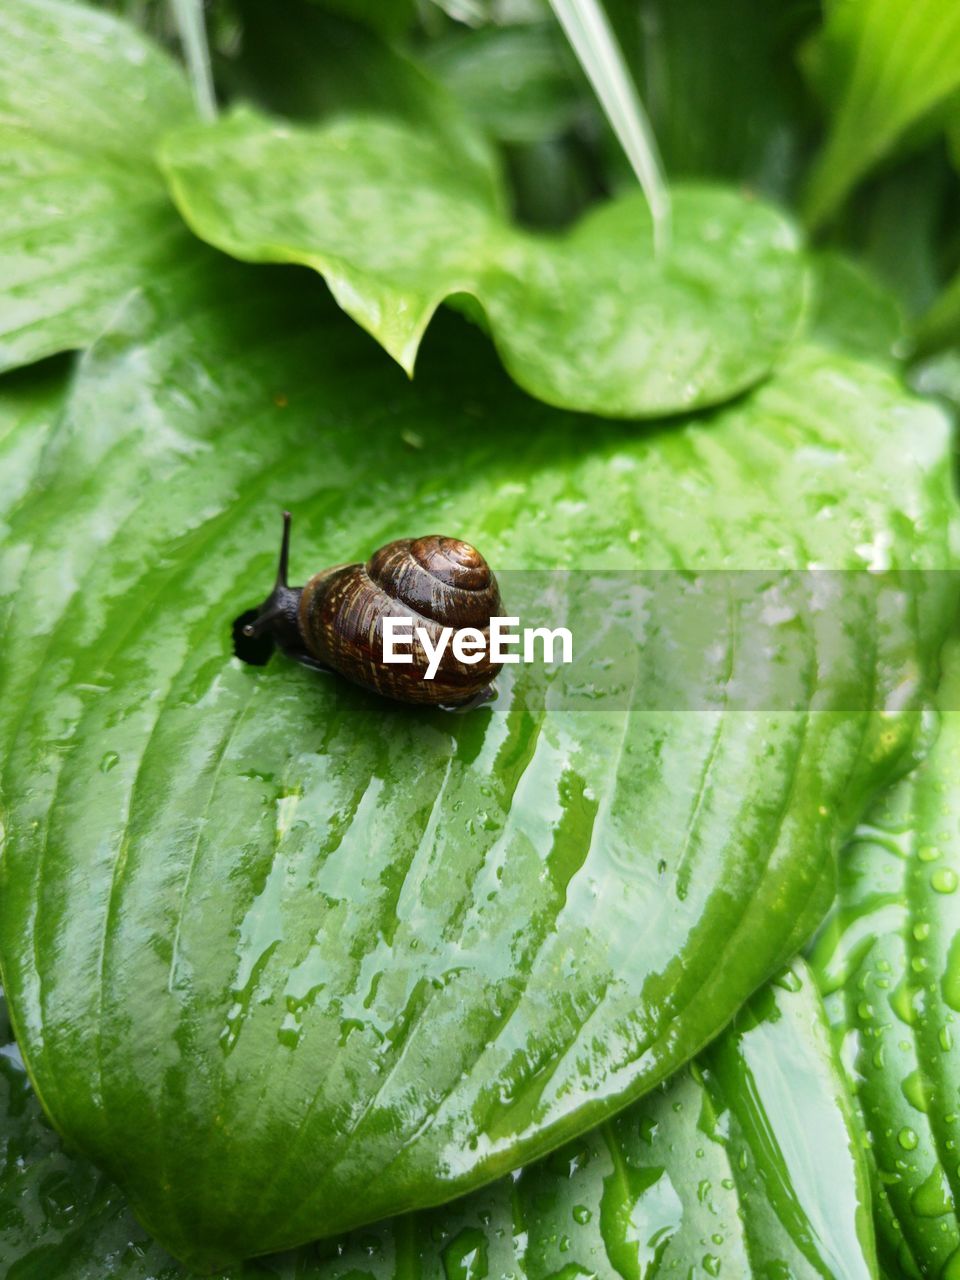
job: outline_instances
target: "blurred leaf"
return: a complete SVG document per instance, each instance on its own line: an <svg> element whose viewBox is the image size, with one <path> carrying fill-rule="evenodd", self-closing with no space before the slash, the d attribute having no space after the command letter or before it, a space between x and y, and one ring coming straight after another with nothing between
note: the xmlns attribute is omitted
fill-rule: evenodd
<svg viewBox="0 0 960 1280"><path fill-rule="evenodd" d="M920 394L938 397L950 407L956 417L960 419L960 350L948 350L916 362L910 371L910 383Z"/></svg>
<svg viewBox="0 0 960 1280"><path fill-rule="evenodd" d="M891 167L868 182L853 196L840 218L839 227L843 241L869 264L887 286L896 292L912 320L928 308L938 290L942 233L949 173L942 155L926 151Z"/></svg>
<svg viewBox="0 0 960 1280"><path fill-rule="evenodd" d="M523 24L540 20L549 13L548 0L432 0L425 10L428 16L433 9L454 21L476 27L492 24L506 26Z"/></svg>
<svg viewBox="0 0 960 1280"><path fill-rule="evenodd" d="M176 272L178 256L188 259L191 239L171 203L151 154L162 130L194 116L184 75L155 45L113 16L63 0L25 0L0 12L0 187L8 220L0 257L0 368L25 363L61 349L85 345L95 337L129 290L161 272ZM310 115L348 108L382 112L418 123L472 171L492 202L498 200L499 180L490 150L442 88L363 27L308 5L284 4L285 22L276 21L276 7L248 0L242 11L246 31L241 84L294 114Z"/></svg>
<svg viewBox="0 0 960 1280"><path fill-rule="evenodd" d="M931 352L948 346L960 344L960 274L959 272L943 291L920 321L917 331L917 344L922 351Z"/></svg>
<svg viewBox="0 0 960 1280"><path fill-rule="evenodd" d="M344 118L317 129L291 127L239 110L214 126L178 132L165 141L160 158L179 208L196 233L227 253L254 262L300 262L322 273L339 303L410 372L424 331L439 304L453 293L472 294L483 308L503 363L523 388L548 403L615 416L648 417L728 400L767 373L797 330L804 306L805 269L791 225L773 209L728 191L694 188L676 190L670 251L654 256L649 212L639 194L598 208L564 238L527 235L506 223L472 172L423 133L370 118Z"/></svg>
<svg viewBox="0 0 960 1280"><path fill-rule="evenodd" d="M503 148L514 214L518 222L530 227L562 230L594 204L601 192L600 176L589 148L574 138L564 140L547 139L538 143L514 144Z"/></svg>
<svg viewBox="0 0 960 1280"><path fill-rule="evenodd" d="M276 6L266 0L235 0L235 11L240 27L240 45L220 70L240 94L277 113L305 121L351 112L368 113L399 119L428 131L464 165L473 167L490 188L491 199L498 199L499 177L493 153L480 132L468 122L461 107L450 92L412 61L362 25L331 13L309 0L284 0L284 19L278 22Z"/></svg>
<svg viewBox="0 0 960 1280"><path fill-rule="evenodd" d="M903 134L960 88L960 7L955 0L841 0L830 7L825 26L808 52L808 69L828 107L831 120L829 138L812 173L806 197L806 214L810 223L817 226L833 213L855 184L894 147Z"/></svg>
<svg viewBox="0 0 960 1280"><path fill-rule="evenodd" d="M500 142L509 180L509 197L521 220L536 225L565 225L600 193L595 161L584 139L505 142L507 138L556 129L567 131L581 113L595 122L599 111L556 24L474 30L460 27L440 40L421 42L417 51L422 63L402 55L365 29L317 9L316 5L288 0L289 23L276 23L260 0L242 0L237 9L242 20L240 49L220 70L240 95L271 111L306 121L352 111L397 117L434 132L447 149L488 172L492 189L499 190L500 175L487 136ZM506 205L505 192L495 198Z"/></svg>
<svg viewBox="0 0 960 1280"><path fill-rule="evenodd" d="M611 0L610 10L648 110L667 172L672 176L721 178L746 183L761 193L783 198L792 192L809 144L811 113L809 98L795 65L795 47L810 22L812 6L800 0L620 0Z"/></svg>
<svg viewBox="0 0 960 1280"><path fill-rule="evenodd" d="M954 1280L960 1266L960 1223L956 1208L960 1179L960 1165L955 1154L960 1137L957 1096L960 1085L960 893L960 650L952 644L939 700L942 718L940 736L927 760L871 813L848 852L835 914L813 952L822 988L832 993L829 1003L834 1022L848 1049L848 1064L876 1166L875 1185L881 1227L890 1273L907 1277L935 1276Z"/></svg>
<svg viewBox="0 0 960 1280"><path fill-rule="evenodd" d="M554 1153L541 1163L444 1207L398 1218L318 1246L228 1269L223 1280L272 1276L279 1280L397 1280L405 1266L424 1280L464 1280L485 1275L492 1280L546 1280L547 1275L633 1277L652 1264L662 1272L732 1275L745 1280L787 1272L798 1280L833 1275L858 1280L876 1275L865 1166L851 1127L850 1103L832 1053L823 1012L808 972L801 963L751 1003L699 1062L605 1125ZM9 1280L178 1280L188 1274L145 1235L118 1192L86 1161L67 1157L42 1117L4 1023L0 999L0 1253L11 1265Z"/></svg>
<svg viewBox="0 0 960 1280"><path fill-rule="evenodd" d="M591 92L556 23L458 30L444 39L425 46L422 53L424 63L447 87L471 117L490 135L501 142L519 143L535 142L565 134L592 106Z"/></svg>
<svg viewBox="0 0 960 1280"><path fill-rule="evenodd" d="M22 0L0 7L0 196L5 214L0 249L0 368L26 363L60 350L84 345L97 335L121 297L147 273L176 259L171 247L188 239L154 167L151 152L161 130L192 117L190 95L180 70L132 28L103 13L59 0Z"/></svg>
<svg viewBox="0 0 960 1280"><path fill-rule="evenodd" d="M500 144L508 179L511 204L518 221L531 227L566 227L606 190L596 149L596 134L606 125L599 107L557 23L550 16L548 21L473 29L460 27L439 40L424 43L419 51L428 69L441 78L473 121Z"/></svg>
<svg viewBox="0 0 960 1280"><path fill-rule="evenodd" d="M601 0L549 0L550 5L588 79L649 206L652 223L654 248L658 255L668 250L671 234L670 197L656 143L647 114Z"/></svg>
<svg viewBox="0 0 960 1280"><path fill-rule="evenodd" d="M177 27L179 46L188 71L197 113L200 118L207 120L215 119L217 112L217 104L211 69L211 61L205 22L204 0L170 0L170 10Z"/></svg>
<svg viewBox="0 0 960 1280"><path fill-rule="evenodd" d="M950 347L960 350L960 269L956 269L960 258L960 237L957 232L957 214L960 209L960 189L955 181L949 194L952 198L945 221L953 239L944 238L943 255L949 268L956 271L932 302L929 308L918 324L917 344L921 351L928 353ZM955 128L952 141L953 166L960 174L960 128ZM960 107L957 114L960 119Z"/></svg>
<svg viewBox="0 0 960 1280"><path fill-rule="evenodd" d="M791 565L859 569L881 552L898 571L953 565L957 515L946 421L881 370L813 347L794 351L754 394L717 413L640 432L549 409L517 391L491 358L487 342L454 316L437 325L414 386L296 272L244 268L198 247L172 286L142 294L82 360L29 498L15 509L5 547L18 566L4 626L0 750L6 842L0 872L0 956L23 1055L55 1125L124 1187L146 1226L179 1255L209 1267L472 1190L583 1132L649 1090L704 1046L813 929L832 897L836 846L877 788L908 765L935 658L958 601L951 574L904 573L893 613L854 612L834 649L811 617L791 615L761 663L743 635ZM688 675L649 629L619 705L572 708L511 666L494 705L463 717L399 707L281 660L249 669L230 656L230 622L258 596L272 573L279 508L296 512L295 578L423 529L445 529L477 543L498 569L648 568L757 570L753 591ZM794 671L789 708L728 709L730 685L763 691L784 665ZM678 673L699 714L675 713Z"/></svg>
<svg viewBox="0 0 960 1280"><path fill-rule="evenodd" d="M397 36L406 30L413 21L416 11L416 0L310 0L315 4L327 10L368 25L388 36ZM272 14L272 20L278 27L294 21L288 16L286 0L282 7L278 7L274 0L253 0L254 4L259 4L265 12Z"/></svg>
<svg viewBox="0 0 960 1280"><path fill-rule="evenodd" d="M812 333L817 339L846 353L876 360L903 358L906 332L904 317L896 297L867 270L848 257L835 251L821 251L815 258L815 303Z"/></svg>

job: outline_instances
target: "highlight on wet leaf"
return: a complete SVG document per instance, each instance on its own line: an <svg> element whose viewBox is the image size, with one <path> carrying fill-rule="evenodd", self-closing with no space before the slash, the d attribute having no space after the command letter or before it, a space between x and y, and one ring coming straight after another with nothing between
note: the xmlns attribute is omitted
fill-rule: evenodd
<svg viewBox="0 0 960 1280"><path fill-rule="evenodd" d="M867 1165L818 995L808 971L799 961L753 1000L709 1051L671 1080L616 1117L532 1165L446 1206L410 1214L263 1262L276 1280L394 1280L404 1264L429 1277L508 1276L528 1280L554 1275L637 1275L654 1268L758 1280L780 1267L795 1275L836 1274L865 1280L876 1275ZM0 997L0 1142L15 1155L15 1168L0 1183L0 1249L19 1257L22 1269L53 1262L76 1280L184 1280L188 1273L147 1236L122 1197L87 1161L67 1156L41 1115L4 1021ZM225 1280L250 1280L264 1271L258 1263L230 1267Z"/></svg>
<svg viewBox="0 0 960 1280"><path fill-rule="evenodd" d="M141 295L79 363L42 465L43 478L11 513L8 546L21 571L3 639L5 849L0 871L0 955L25 1061L57 1128L120 1183L141 1219L167 1248L200 1269L288 1246L470 1190L570 1139L657 1085L714 1036L749 995L796 951L830 905L838 843L873 794L909 761L958 593L950 566L957 522L945 416L904 393L892 373L815 345L795 352L755 394L721 412L641 433L550 409L515 389L481 335L455 316L439 324L413 384L303 276L237 264L200 247L177 289ZM292 508L299 531L291 574L350 559L413 529L454 528L498 569L609 567L614 546L620 567L707 572L749 552L757 593L731 612L704 663L640 662L620 702L578 711L510 667L492 707L463 717L401 708L278 659L259 669L231 658L230 625L274 568L277 512ZM795 616L762 666L736 636L782 580L785 547L795 563L859 571L879 553L904 573L897 610L879 620L867 596L836 647L813 617ZM790 700L731 711L725 683L774 681L783 663L795 672ZM859 483L823 493L824 459ZM675 682L708 714L677 717Z"/></svg>
<svg viewBox="0 0 960 1280"><path fill-rule="evenodd" d="M0 196L5 214L0 245L0 369L24 364L59 351L85 345L96 336L128 292L172 262L187 240L155 166L152 151L165 129L192 118L191 98L182 73L154 43L109 13L60 0L25 0L0 10Z"/></svg>
<svg viewBox="0 0 960 1280"><path fill-rule="evenodd" d="M576 1280L960 1280L960 799L960 537L956 437L960 400L960 8L946 0L643 0L157 0L20 0L0 10L0 1273L12 1280ZM567 636L571 656L462 665L484 699L397 700L425 683L388 686L377 633L395 599L422 622L467 566L471 592L450 621L505 622L509 634ZM294 591L327 566L349 567L356 599ZM375 549L400 542L406 592L386 596ZM296 529L276 565L282 512Z"/></svg>
<svg viewBox="0 0 960 1280"><path fill-rule="evenodd" d="M297 262L321 273L338 301L410 374L426 327L442 301L464 293L477 301L504 364L519 385L547 403L617 417L651 417L729 400L765 376L800 329L806 298L806 268L792 224L772 207L730 191L706 187L677 188L673 193L670 246L657 256L650 211L640 193L601 205L563 236L533 235L510 225L454 154L409 126L346 116L322 127L295 127L242 109L213 125L168 135L158 153L175 201L193 230L219 249L250 262Z"/></svg>
<svg viewBox="0 0 960 1280"><path fill-rule="evenodd" d="M939 697L941 724L938 738L925 762L868 814L848 852L837 906L812 955L838 1039L851 1049L848 1067L870 1153L882 1259L888 1273L916 1280L929 1274L951 1278L960 1272L960 1222L956 1209L960 1187L957 1162L949 1157L958 1139L956 1101L960 1072L957 1020L960 1010L960 813L957 802L957 780L960 775L960 651L954 641L950 647Z"/></svg>

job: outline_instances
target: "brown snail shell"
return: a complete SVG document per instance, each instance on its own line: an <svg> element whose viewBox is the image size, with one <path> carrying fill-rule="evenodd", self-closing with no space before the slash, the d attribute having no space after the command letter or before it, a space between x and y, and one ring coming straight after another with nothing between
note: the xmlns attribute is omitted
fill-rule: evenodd
<svg viewBox="0 0 960 1280"><path fill-rule="evenodd" d="M421 627L436 646L443 628L475 628L483 634L489 649L489 621L502 610L497 580L481 554L467 542L437 535L393 541L377 550L367 562L334 566L315 574L303 588L290 588L285 580L291 518L285 513L280 565L275 589L259 609L237 620L234 636L255 637L267 633L286 654L307 665L333 670L357 684L388 697L407 703L456 706L471 702L488 689L500 669L485 650L477 663L460 662L448 642L432 679L424 679L430 661L415 632ZM383 661L383 621L387 616L409 618L415 634L401 649L413 657L412 663L389 664Z"/></svg>

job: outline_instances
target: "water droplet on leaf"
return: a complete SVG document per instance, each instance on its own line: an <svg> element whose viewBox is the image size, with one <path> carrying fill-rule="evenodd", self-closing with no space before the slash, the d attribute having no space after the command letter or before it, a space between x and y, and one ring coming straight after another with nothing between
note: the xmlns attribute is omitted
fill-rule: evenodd
<svg viewBox="0 0 960 1280"><path fill-rule="evenodd" d="M905 1150L914 1150L918 1144L918 1137L915 1131L909 1127L903 1127L898 1134L898 1141L900 1146Z"/></svg>
<svg viewBox="0 0 960 1280"><path fill-rule="evenodd" d="M950 867L940 867L932 875L930 881L932 888L937 892L943 894L951 894L956 890L958 882L957 874Z"/></svg>

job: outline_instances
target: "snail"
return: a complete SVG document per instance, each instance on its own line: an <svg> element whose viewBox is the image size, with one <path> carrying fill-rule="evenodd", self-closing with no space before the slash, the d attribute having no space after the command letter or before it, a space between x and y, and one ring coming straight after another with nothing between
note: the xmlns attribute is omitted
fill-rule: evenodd
<svg viewBox="0 0 960 1280"><path fill-rule="evenodd" d="M291 514L284 511L282 541L275 586L260 606L241 615L233 624L236 655L256 665L264 665L275 645L290 658L313 669L337 672L358 685L401 702L461 708L492 698L490 685L502 666L489 659L489 623L502 609L497 581L482 555L467 542L436 535L393 541L375 551L366 563L336 565L314 575L303 587L290 587L287 581L291 526ZM473 662L461 662L448 642L437 659L438 642L444 629L474 628L486 641L481 653L473 652ZM404 652L413 660L384 661L384 618L409 619ZM426 649L416 631L429 636Z"/></svg>

